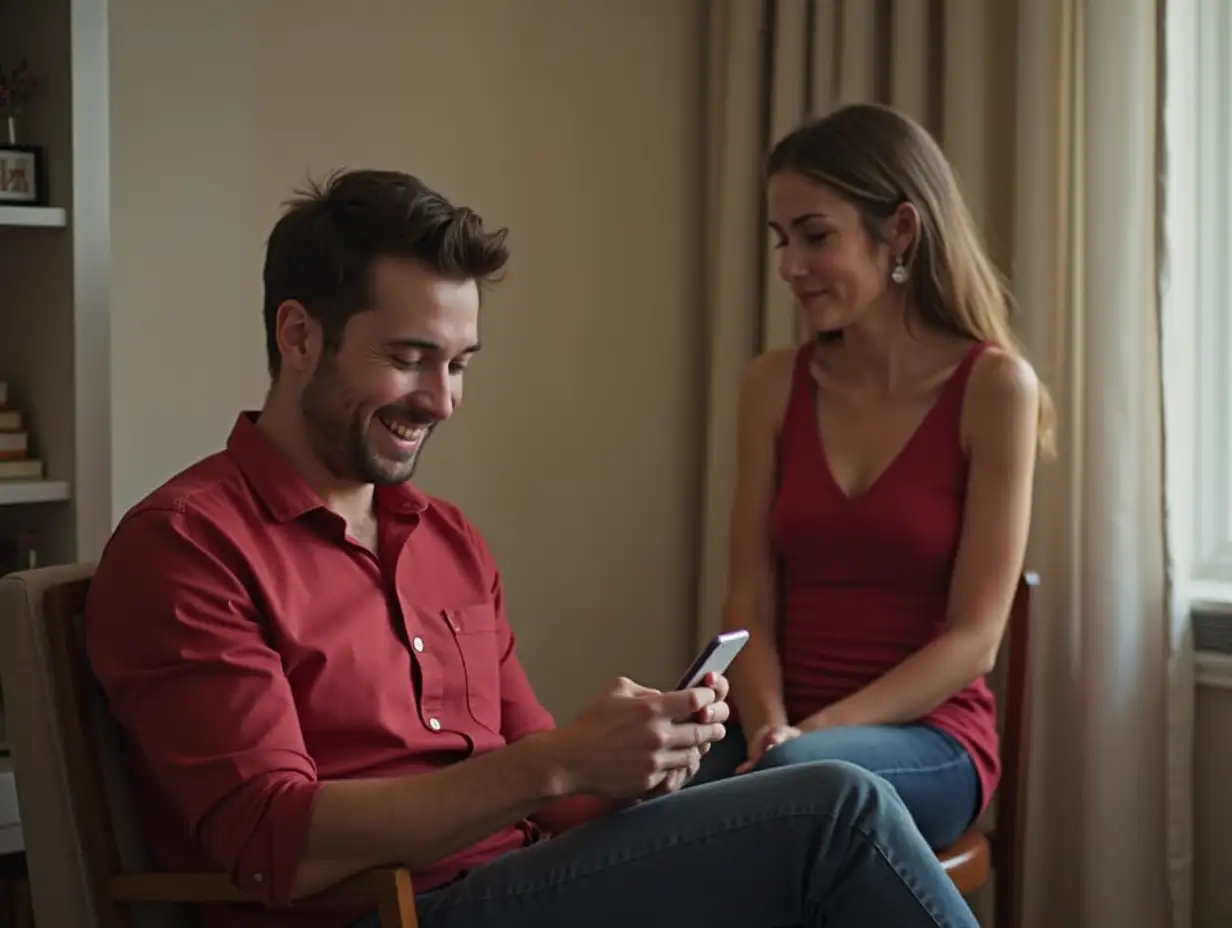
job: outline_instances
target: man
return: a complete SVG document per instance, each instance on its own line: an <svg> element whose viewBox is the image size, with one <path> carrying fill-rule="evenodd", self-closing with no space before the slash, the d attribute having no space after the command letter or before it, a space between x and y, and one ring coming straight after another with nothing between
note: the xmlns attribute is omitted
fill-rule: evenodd
<svg viewBox="0 0 1232 928"><path fill-rule="evenodd" d="M496 566L483 540L458 509L408 483L423 444L461 400L463 375L478 350L479 292L506 264L505 237L403 173L362 171L344 174L294 200L269 238L264 274L264 317L272 385L262 411L240 415L225 449L178 474L125 515L100 561L85 616L89 657L128 740L146 834L161 865L177 869L226 869L239 887L266 903L206 913L211 923L239 927L376 925L371 913L314 904L313 893L365 868L401 862L412 869L424 927L529 928L547 925L628 926L695 922L715 926L974 926L975 922L887 785L849 765L821 764L760 773L681 791L708 746L724 736L727 683L713 675L699 688L666 694L617 680L573 721L557 728L531 690L517 657Z"/></svg>

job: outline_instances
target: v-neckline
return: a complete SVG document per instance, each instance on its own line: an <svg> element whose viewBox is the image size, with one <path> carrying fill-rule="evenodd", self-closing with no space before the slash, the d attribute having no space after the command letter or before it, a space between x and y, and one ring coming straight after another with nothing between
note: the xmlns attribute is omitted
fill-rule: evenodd
<svg viewBox="0 0 1232 928"><path fill-rule="evenodd" d="M833 472L822 433L820 414L821 392L811 370L807 371L813 399L811 406L812 414L812 433L826 480L841 500L848 504L854 504L863 500L879 488L905 457L926 427L938 412L953 386L957 375L970 363L983 343L978 343L965 353L942 383L935 400L898 450L885 466L862 491L849 495L839 483ZM813 360L811 356L808 363L811 369Z"/></svg>

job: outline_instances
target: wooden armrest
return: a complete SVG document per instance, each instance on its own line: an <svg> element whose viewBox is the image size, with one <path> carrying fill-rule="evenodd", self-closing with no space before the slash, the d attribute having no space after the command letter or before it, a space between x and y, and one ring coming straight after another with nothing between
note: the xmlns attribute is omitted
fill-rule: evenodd
<svg viewBox="0 0 1232 928"><path fill-rule="evenodd" d="M109 878L108 887L112 900L123 903L181 902L186 903L254 903L252 897L234 885L226 875L219 873L128 873ZM399 867L384 867L362 872L312 896L312 901L371 903L380 910L383 925L413 928L417 924L414 913L412 884L409 870Z"/></svg>
<svg viewBox="0 0 1232 928"><path fill-rule="evenodd" d="M228 877L220 873L127 873L111 877L108 881L109 894L116 902L133 903L176 902L254 902L253 898L234 885Z"/></svg>

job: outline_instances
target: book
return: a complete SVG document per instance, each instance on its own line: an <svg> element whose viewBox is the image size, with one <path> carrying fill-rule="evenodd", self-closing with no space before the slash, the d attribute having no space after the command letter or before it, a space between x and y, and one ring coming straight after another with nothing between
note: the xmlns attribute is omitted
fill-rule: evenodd
<svg viewBox="0 0 1232 928"><path fill-rule="evenodd" d="M39 459L27 458L25 459L0 459L0 481L11 480L41 480L44 476L44 469L43 462Z"/></svg>
<svg viewBox="0 0 1232 928"><path fill-rule="evenodd" d="M6 432L0 431L0 460L24 460L28 455L28 434L23 431L14 431Z"/></svg>

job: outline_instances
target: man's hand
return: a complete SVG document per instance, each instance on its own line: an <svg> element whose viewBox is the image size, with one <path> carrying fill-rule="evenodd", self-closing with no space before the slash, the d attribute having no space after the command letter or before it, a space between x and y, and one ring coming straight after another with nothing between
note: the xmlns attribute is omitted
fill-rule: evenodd
<svg viewBox="0 0 1232 928"><path fill-rule="evenodd" d="M758 730L747 743L747 759L735 769L735 774L741 774L747 772L771 749L781 744L800 736L803 732L795 727L784 725L767 725Z"/></svg>
<svg viewBox="0 0 1232 928"><path fill-rule="evenodd" d="M725 700L727 683L716 674L705 685L687 690L662 693L621 677L570 723L549 734L561 768L564 792L590 794L616 800L642 798L680 788L695 772L708 745L723 739L729 711Z"/></svg>
<svg viewBox="0 0 1232 928"><path fill-rule="evenodd" d="M729 690L729 683L724 675L714 672L709 672L704 679L702 685L708 687L714 691L716 703L726 703L728 698Z"/></svg>
<svg viewBox="0 0 1232 928"><path fill-rule="evenodd" d="M711 742L701 745L697 763L690 765L687 769L681 768L670 771L661 783L642 798L648 799L676 792L683 788L697 775L701 759L710 750ZM726 679L719 674L711 672L704 679L702 685L711 688L715 693L715 702L705 707L696 714L695 720L702 723L710 722L718 704L723 704L725 708L729 685Z"/></svg>

